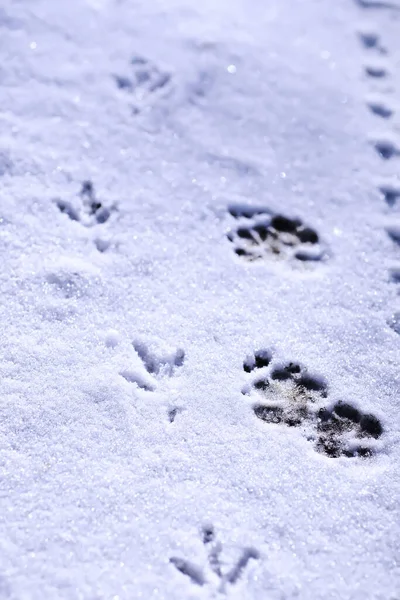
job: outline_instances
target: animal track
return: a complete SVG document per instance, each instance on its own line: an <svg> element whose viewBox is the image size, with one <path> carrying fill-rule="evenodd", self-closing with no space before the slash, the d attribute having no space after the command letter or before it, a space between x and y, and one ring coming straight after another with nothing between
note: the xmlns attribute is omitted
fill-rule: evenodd
<svg viewBox="0 0 400 600"><path fill-rule="evenodd" d="M292 427L300 427L306 438L314 443L315 450L329 457L365 457L370 456L377 450L373 441L383 434L382 425L374 415L364 413L348 402L338 401L332 407L325 401L328 397L328 386L323 378L310 374L304 366L296 362L274 363L272 352L265 350L259 350L245 360L243 364L244 372L252 374L252 380L241 392L247 395L256 395L258 399L253 406L255 416L268 424Z"/></svg>
<svg viewBox="0 0 400 600"><path fill-rule="evenodd" d="M380 53L385 54L386 50L382 44L380 40L380 36L374 31L368 30L359 31L359 36L364 48L376 50Z"/></svg>
<svg viewBox="0 0 400 600"><path fill-rule="evenodd" d="M382 159L386 160L390 159L395 156L400 156L400 146L397 140L394 139L391 135L387 134L388 135L383 135L373 141L376 150Z"/></svg>
<svg viewBox="0 0 400 600"><path fill-rule="evenodd" d="M133 99L133 107L132 105L133 114L139 114L143 110L150 107L157 98L168 95L172 90L172 77L169 72L162 70L149 60L141 56L137 55L132 58L130 65L130 74L126 76L115 75L114 78L118 88L130 94Z"/></svg>
<svg viewBox="0 0 400 600"><path fill-rule="evenodd" d="M365 65L365 73L370 77L380 79L384 78L388 76L388 69L386 63L382 62L381 60L373 62L372 61Z"/></svg>
<svg viewBox="0 0 400 600"><path fill-rule="evenodd" d="M205 526L202 530L202 541L207 553L207 574L204 574L203 569L192 563L179 557L171 557L170 561L180 573L190 578L193 584L201 586L209 582L213 582L219 592L225 593L227 584L234 585L238 581L251 559L257 560L260 556L258 551L254 548L247 548L243 549L240 557L231 569L226 570L222 561L221 556L223 548L221 543L217 539L213 526Z"/></svg>
<svg viewBox="0 0 400 600"><path fill-rule="evenodd" d="M356 0L357 4L362 8L367 9L386 9L399 10L400 6L393 2L382 0Z"/></svg>
<svg viewBox="0 0 400 600"><path fill-rule="evenodd" d="M392 267L394 268L390 269L389 276L390 274L390 281L398 285L399 283L400 285L400 267Z"/></svg>
<svg viewBox="0 0 400 600"><path fill-rule="evenodd" d="M394 110L387 102L383 97L375 95L374 96L370 95L372 96L367 97L366 102L368 107L373 114L382 118L387 119L391 118L393 116Z"/></svg>
<svg viewBox="0 0 400 600"><path fill-rule="evenodd" d="M140 371L134 370L125 370L120 372L121 376L130 383L134 383L140 388L146 391L155 391L158 383L173 376L177 370L183 366L185 358L185 354L183 349L177 349L175 352L161 356L158 356L150 351L144 343L140 342L133 342L133 347L141 362L144 367L147 374L143 376ZM173 422L180 409L173 407L168 414L170 422Z"/></svg>
<svg viewBox="0 0 400 600"><path fill-rule="evenodd" d="M250 262L274 258L305 263L322 260L324 252L321 246L319 236L315 230L307 226L299 219L294 219L272 212L267 209L233 205L228 208L230 213L238 222L238 226L227 234L228 239L234 246L236 255Z"/></svg>
<svg viewBox="0 0 400 600"><path fill-rule="evenodd" d="M105 223L110 217L115 208L114 206L108 207L98 200L96 196L92 181L87 180L82 183L80 191L78 195L78 202L71 202L59 199L55 200L55 202L60 211L68 216L71 220L80 222L83 226L90 227L99 224Z"/></svg>
<svg viewBox="0 0 400 600"><path fill-rule="evenodd" d="M390 181L383 183L379 186L379 190L383 196L387 204L391 207L395 205L397 201L400 197L400 182L398 183L395 181Z"/></svg>
<svg viewBox="0 0 400 600"><path fill-rule="evenodd" d="M395 313L394 313L390 319L388 321L389 326L398 334L400 335L400 311Z"/></svg>
<svg viewBox="0 0 400 600"><path fill-rule="evenodd" d="M387 49L382 45L379 34L372 30L359 31L360 39L365 49L369 52L375 52L375 61L365 66L366 74L377 79L385 78L388 74L387 64L377 55L387 54ZM400 142L391 131L372 140L375 149L381 158L386 161L400 157ZM373 94L366 97L366 103L369 109L375 116L385 119L391 119L395 113L394 107L381 94ZM400 186L397 181L388 181L381 184L378 189L382 194L388 206L394 208L400 195ZM400 5L385 1L377 0L356 0L362 8L393 8L400 9ZM394 225L386 228L388 235L396 244L400 245L400 228ZM392 329L398 333L400 332L399 313L395 313L387 322ZM400 284L400 267L389 270L389 281Z"/></svg>
<svg viewBox="0 0 400 600"><path fill-rule="evenodd" d="M387 227L387 232L392 241L396 243L396 244L400 246L400 224L396 224L398 225L394 225Z"/></svg>

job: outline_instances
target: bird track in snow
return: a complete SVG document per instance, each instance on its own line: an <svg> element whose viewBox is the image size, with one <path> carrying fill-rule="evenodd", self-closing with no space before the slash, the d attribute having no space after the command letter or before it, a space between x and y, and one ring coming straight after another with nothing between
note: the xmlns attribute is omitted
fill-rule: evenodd
<svg viewBox="0 0 400 600"><path fill-rule="evenodd" d="M161 354L157 354L151 351L145 343L135 340L132 344L135 352L139 358L145 373L140 373L141 369L135 369L133 368L121 370L120 375L128 382L135 385L146 392L152 392L156 391L159 385L175 376L177 371L183 367L185 360L185 353L183 349L179 348L173 352ZM181 412L181 408L177 406L172 406L168 411L168 418L170 423L174 422L177 415Z"/></svg>
<svg viewBox="0 0 400 600"><path fill-rule="evenodd" d="M80 191L74 199L68 200L57 198L54 201L60 212L68 216L70 220L80 223L83 227L91 228L96 226L105 224L116 210L116 205L107 205L97 197L93 183L89 179L82 182ZM107 250L109 246L109 242L101 237L97 237L94 241L99 252L103 252Z"/></svg>
<svg viewBox="0 0 400 600"><path fill-rule="evenodd" d="M179 572L189 578L193 584L200 586L210 584L214 586L217 592L224 594L228 592L228 586L234 586L242 576L248 564L252 560L257 560L261 557L259 553L254 547L248 547L243 549L238 559L231 568L226 568L222 559L222 554L223 548L222 543L218 540L213 525L208 525L202 528L202 540L207 556L207 565L205 570L192 562L177 556L170 557L170 562Z"/></svg>

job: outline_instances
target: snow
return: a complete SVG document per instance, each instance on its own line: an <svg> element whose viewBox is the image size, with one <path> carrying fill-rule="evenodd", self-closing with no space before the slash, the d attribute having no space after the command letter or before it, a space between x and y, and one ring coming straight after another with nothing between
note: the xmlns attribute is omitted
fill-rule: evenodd
<svg viewBox="0 0 400 600"><path fill-rule="evenodd" d="M19 600L66 599L102 600L222 598L328 600L397 600L400 592L399 543L399 331L400 132L398 102L400 87L400 3L377 0L269 0L155 0L145 3L132 0L3 0L0 10L1 93L0 208L2 354L0 440L1 472L0 598ZM304 241L304 230L316 234L319 242Z"/></svg>

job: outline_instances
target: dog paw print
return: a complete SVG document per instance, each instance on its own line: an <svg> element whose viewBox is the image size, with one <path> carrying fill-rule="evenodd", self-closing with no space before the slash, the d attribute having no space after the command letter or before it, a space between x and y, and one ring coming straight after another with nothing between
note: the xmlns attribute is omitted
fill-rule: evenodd
<svg viewBox="0 0 400 600"><path fill-rule="evenodd" d="M275 259L280 259L300 263L309 263L322 260L325 255L318 233L299 219L295 219L263 209L239 206L229 206L230 215L237 221L237 226L227 234L228 240L233 244L236 255L245 260L251 262Z"/></svg>
<svg viewBox="0 0 400 600"><path fill-rule="evenodd" d="M82 182L81 188L79 193L74 201L69 201L58 199L55 202L60 212L66 214L71 220L79 222L86 227L90 227L107 222L116 206L108 206L98 199L92 182L88 180Z"/></svg>
<svg viewBox="0 0 400 600"><path fill-rule="evenodd" d="M383 429L379 420L373 414L365 414L349 402L338 401L332 406L328 401L328 387L326 381L318 375L310 374L304 366L296 362L277 363L274 359L272 353L267 350L261 350L246 358L243 364L244 371L251 374L251 382L242 390L243 394L256 398L252 408L256 417L272 426L298 427L306 438L314 443L315 450L329 457L370 457L376 450L376 440L382 435Z"/></svg>
<svg viewBox="0 0 400 600"><path fill-rule="evenodd" d="M132 110L134 114L139 114L142 110L151 106L157 98L168 95L172 90L172 77L170 73L161 69L156 64L141 56L137 55L132 58L130 65L130 70L127 76L115 75L114 79L118 88L123 91L131 95L133 102Z"/></svg>
<svg viewBox="0 0 400 600"><path fill-rule="evenodd" d="M202 586L208 583L212 584L219 593L226 593L228 585L235 585L242 575L251 559L258 560L260 557L259 552L254 548L244 548L238 560L230 567L224 564L222 557L223 548L222 543L218 541L213 526L207 526L202 529L202 540L206 553L206 565L205 569L187 560L175 556L170 558L170 563L182 574L186 576L196 585Z"/></svg>
<svg viewBox="0 0 400 600"><path fill-rule="evenodd" d="M155 391L160 383L170 378L183 366L185 358L185 354L183 349L179 349L169 354L159 355L153 354L143 342L134 342L133 347L142 366L137 369L130 369L121 371L120 374L124 379L130 383L136 384L139 388L148 391ZM169 411L169 419L172 424L180 409L174 408Z"/></svg>

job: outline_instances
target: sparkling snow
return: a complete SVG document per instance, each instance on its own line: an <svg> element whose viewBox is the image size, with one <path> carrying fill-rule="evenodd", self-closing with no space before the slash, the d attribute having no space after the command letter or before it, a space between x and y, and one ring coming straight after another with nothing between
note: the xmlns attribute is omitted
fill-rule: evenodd
<svg viewBox="0 0 400 600"><path fill-rule="evenodd" d="M399 364L400 360L400 0L166 0L3 0L0 10L1 93L0 206L2 354L1 363L1 525L0 598L18 600L168 600L226 598L241 600L400 600Z"/></svg>

